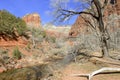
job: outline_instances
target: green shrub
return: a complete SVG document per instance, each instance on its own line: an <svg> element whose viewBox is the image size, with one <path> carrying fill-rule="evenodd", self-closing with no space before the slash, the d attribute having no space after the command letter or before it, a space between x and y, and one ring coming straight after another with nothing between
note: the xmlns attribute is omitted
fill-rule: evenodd
<svg viewBox="0 0 120 80"><path fill-rule="evenodd" d="M21 59L22 55L23 54L19 51L18 47L15 47L13 51L13 57L17 59Z"/></svg>
<svg viewBox="0 0 120 80"><path fill-rule="evenodd" d="M32 36L31 35L31 40L35 39L33 40L36 42L42 42L46 37L47 36L45 31L41 28L38 28L28 27L28 31L30 32Z"/></svg>
<svg viewBox="0 0 120 80"><path fill-rule="evenodd" d="M42 36L40 37L44 38L46 37L46 32L40 28L32 28L31 31L32 35L36 37Z"/></svg>
<svg viewBox="0 0 120 80"><path fill-rule="evenodd" d="M56 38L55 37L51 37L51 42L55 43L56 42Z"/></svg>
<svg viewBox="0 0 120 80"><path fill-rule="evenodd" d="M5 10L0 10L0 36L5 37L3 36L10 38L15 39L18 35L21 36L25 34L27 26L26 28L26 24L22 19L18 18L7 11Z"/></svg>
<svg viewBox="0 0 120 80"><path fill-rule="evenodd" d="M56 42L56 38L52 36L48 36L46 37L46 41L47 41L51 43L55 43Z"/></svg>
<svg viewBox="0 0 120 80"><path fill-rule="evenodd" d="M27 29L26 24L21 18L17 18L17 23L16 27L17 33L21 36L25 35L25 33Z"/></svg>
<svg viewBox="0 0 120 80"><path fill-rule="evenodd" d="M44 38L47 36L45 31L41 31L41 34L43 37Z"/></svg>

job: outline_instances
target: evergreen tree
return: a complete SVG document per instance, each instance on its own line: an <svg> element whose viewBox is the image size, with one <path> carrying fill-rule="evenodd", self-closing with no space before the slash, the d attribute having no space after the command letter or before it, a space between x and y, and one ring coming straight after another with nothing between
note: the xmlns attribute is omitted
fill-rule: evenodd
<svg viewBox="0 0 120 80"><path fill-rule="evenodd" d="M26 28L26 24L22 19L18 18L7 11L5 10L0 10L0 36L4 38L15 39L17 39L18 36L21 36L25 35Z"/></svg>

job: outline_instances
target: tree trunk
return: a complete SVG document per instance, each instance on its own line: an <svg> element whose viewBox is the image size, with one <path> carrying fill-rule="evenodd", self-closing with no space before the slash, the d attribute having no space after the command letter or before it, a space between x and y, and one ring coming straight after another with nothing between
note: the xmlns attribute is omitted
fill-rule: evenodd
<svg viewBox="0 0 120 80"><path fill-rule="evenodd" d="M102 16L99 16L98 22L99 24L99 29L101 34L100 38L101 36L101 47L103 55L103 57L109 57L108 46L107 39L108 35L105 33L105 29L103 20ZM102 14L102 13L101 12L101 14Z"/></svg>
<svg viewBox="0 0 120 80"><path fill-rule="evenodd" d="M103 55L103 57L109 57L108 51L108 47L107 44L108 46L107 41L107 36L105 32L105 29L103 19L103 15L100 2L98 1L100 0L93 0L94 3L96 7L98 14L98 18L97 19L99 27L98 26L101 36L100 35L101 41L101 47Z"/></svg>
<svg viewBox="0 0 120 80"><path fill-rule="evenodd" d="M109 58L109 53L108 48L107 39L103 36L102 43L101 44L102 54L103 52L103 57L107 58L108 56ZM101 35L101 37L102 37L102 36Z"/></svg>

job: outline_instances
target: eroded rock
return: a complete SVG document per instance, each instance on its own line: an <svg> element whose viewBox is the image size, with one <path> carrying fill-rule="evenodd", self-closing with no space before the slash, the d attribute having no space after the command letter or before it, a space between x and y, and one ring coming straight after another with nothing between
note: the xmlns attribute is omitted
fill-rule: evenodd
<svg viewBox="0 0 120 80"><path fill-rule="evenodd" d="M23 17L23 19L26 23L27 25L31 27L31 26L34 27L41 27L41 22L40 15L37 13L31 13L33 14L28 14Z"/></svg>

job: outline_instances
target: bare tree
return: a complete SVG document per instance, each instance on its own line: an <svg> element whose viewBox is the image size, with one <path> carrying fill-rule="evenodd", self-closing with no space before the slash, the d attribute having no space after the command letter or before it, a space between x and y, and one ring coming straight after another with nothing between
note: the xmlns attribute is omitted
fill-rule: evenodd
<svg viewBox="0 0 120 80"><path fill-rule="evenodd" d="M69 0L52 0L50 1L54 1L54 9L56 16L55 15L56 19L59 19L57 20L62 21L67 20L71 18L71 16L78 15L82 15L80 16L84 15L83 17L86 23L90 25L88 26L90 26L98 33L100 40L100 44L101 50L103 54L103 57L109 57L108 46L108 41L110 38L105 24L107 24L104 21L104 14L108 5L110 2L110 0L74 0L80 3L79 6L78 5L76 9L68 9L70 8L66 7L68 3L69 5ZM95 25L89 20L88 20L84 17L89 16L96 22L97 25ZM80 10L81 8L82 5L82 10Z"/></svg>

